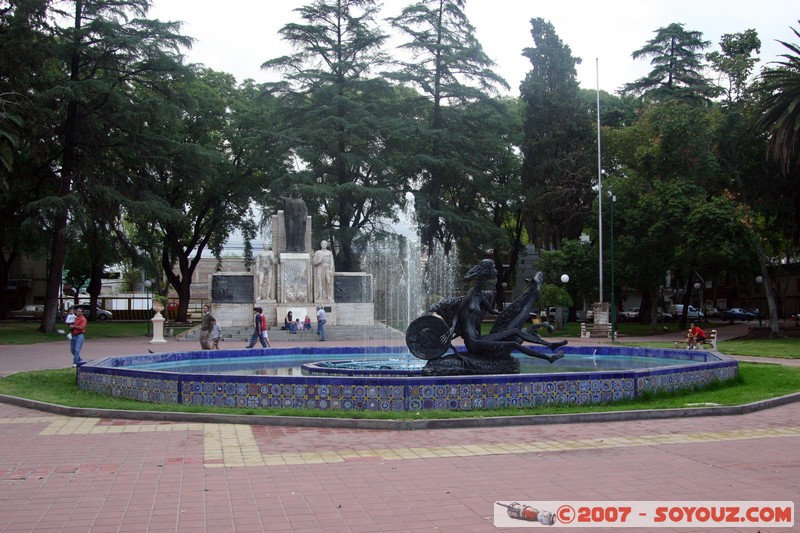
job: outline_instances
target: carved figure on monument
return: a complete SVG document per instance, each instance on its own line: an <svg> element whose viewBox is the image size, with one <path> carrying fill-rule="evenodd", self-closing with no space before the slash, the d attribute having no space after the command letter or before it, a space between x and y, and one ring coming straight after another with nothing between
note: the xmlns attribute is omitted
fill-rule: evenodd
<svg viewBox="0 0 800 533"><path fill-rule="evenodd" d="M320 244L321 249L315 252L313 257L314 275L314 297L316 302L323 301L333 300L334 280L334 261L332 252L328 248L328 242L324 239Z"/></svg>
<svg viewBox="0 0 800 533"><path fill-rule="evenodd" d="M257 257L257 268L258 290L257 299L262 300L267 300L271 301L275 300L275 273L278 262L271 247L269 247Z"/></svg>
<svg viewBox="0 0 800 533"><path fill-rule="evenodd" d="M295 185L292 189L289 197L280 197L284 202L285 231L286 235L286 252L301 252L305 251L305 243L306 219L308 212L306 205L300 194L299 188Z"/></svg>
<svg viewBox="0 0 800 533"><path fill-rule="evenodd" d="M282 301L285 303L299 303L308 302L308 281L310 273L309 271L308 258L304 261L289 261L282 263L283 273L282 283L283 287L283 294Z"/></svg>
<svg viewBox="0 0 800 533"><path fill-rule="evenodd" d="M463 297L447 299L436 304L432 310L439 315L427 315L414 320L409 326L406 333L406 342L413 355L429 361L422 371L423 375L493 374L508 373L520 373L519 361L510 354L515 351L552 362L564 356L563 352L554 352L557 348L564 345L567 341L547 342L534 331L540 326L551 327L546 323L526 329L522 329L534 304L541 298L542 276L539 272L529 283L529 289L501 313L493 310L484 288L486 283L497 276L493 261L486 259L468 271L465 280L476 282ZM496 325L488 335L481 334L481 324L486 312L496 315ZM523 344L525 341L546 346L554 353L549 354L540 353ZM467 351L455 351L450 341L457 336L462 337ZM445 355L449 347L454 353Z"/></svg>

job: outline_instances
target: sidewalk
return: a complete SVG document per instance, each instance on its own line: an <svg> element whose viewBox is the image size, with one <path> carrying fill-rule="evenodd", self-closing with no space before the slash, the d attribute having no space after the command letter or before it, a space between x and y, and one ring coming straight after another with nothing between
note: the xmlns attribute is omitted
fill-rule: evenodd
<svg viewBox="0 0 800 533"><path fill-rule="evenodd" d="M70 367L72 362L66 337L62 342L57 342L27 345L0 345L0 376L8 375L15 372ZM150 344L150 336L116 339L92 339L90 334L86 339L81 357L88 360L111 356L146 354L150 350L157 353L168 353L195 350L200 348L197 341L180 341L170 336L165 344ZM682 347L685 340L685 332L672 332L649 336L621 336L616 340L621 343L638 342L670 342L679 341ZM403 340L361 340L343 341L330 341L327 345L354 346L403 345ZM748 324L738 323L733 325L719 328L719 340L728 340L746 335ZM272 342L272 347L318 346L316 336L309 335L305 341L294 339L290 342ZM570 346L601 345L613 344L609 338L595 338L585 339L569 337ZM741 360L765 362L775 362L792 365L800 365L800 360L736 357ZM225 349L245 348L247 343L227 340L221 345ZM297 339L306 339L301 335Z"/></svg>
<svg viewBox="0 0 800 533"><path fill-rule="evenodd" d="M416 431L395 431L238 425L222 423L182 423L68 417L0 404L0 532L24 531L49 532L283 532L494 532L495 501L790 501L800 510L800 403L741 416ZM26 347L0 347L0 372L62 367L71 364L66 342ZM145 352L153 348L146 339L98 340L86 339L86 358ZM196 346L171 339L153 351L182 351ZM705 532L708 527L656 529L660 531ZM598 530L553 526L548 531L580 532ZM738 524L714 531L760 531ZM762 527L761 531L789 531L794 529Z"/></svg>

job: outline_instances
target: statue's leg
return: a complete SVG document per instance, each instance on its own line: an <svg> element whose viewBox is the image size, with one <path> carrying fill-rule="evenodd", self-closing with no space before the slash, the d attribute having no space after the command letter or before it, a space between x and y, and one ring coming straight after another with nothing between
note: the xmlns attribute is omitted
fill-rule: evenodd
<svg viewBox="0 0 800 533"><path fill-rule="evenodd" d="M561 358L565 355L563 351L560 351L549 355L540 353L530 348L523 345L520 345L517 349L521 352L525 354L530 356L539 358L544 359L552 363Z"/></svg>
<svg viewBox="0 0 800 533"><path fill-rule="evenodd" d="M553 351L558 348L567 344L568 340L565 339L557 342L550 342L545 340L538 335L529 331L525 331L514 329L493 333L482 337L482 340L491 342L516 341L520 340L545 346L549 348Z"/></svg>
<svg viewBox="0 0 800 533"><path fill-rule="evenodd" d="M564 339L560 341L554 342L547 341L535 333L531 335L530 331L521 331L519 335L525 341L546 346L553 351L557 348L568 344L568 340Z"/></svg>

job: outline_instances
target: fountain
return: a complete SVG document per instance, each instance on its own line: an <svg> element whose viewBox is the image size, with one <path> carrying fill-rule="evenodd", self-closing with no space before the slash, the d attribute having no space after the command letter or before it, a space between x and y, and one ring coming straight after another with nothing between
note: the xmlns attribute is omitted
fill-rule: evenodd
<svg viewBox="0 0 800 533"><path fill-rule="evenodd" d="M735 378L738 368L736 360L715 352L611 346L583 347L563 347L565 356L554 363L523 356L520 373L476 376L421 376L390 369L326 367L319 362L370 360L407 361L405 347L315 347L204 351L115 357L96 360L78 368L78 384L81 389L119 397L157 403L249 408L268 407L294 407L324 410L330 409L380 411L463 410L555 404L589 404L637 398L647 393L695 388ZM254 370L242 370L241 363L252 364L254 359L259 360ZM223 367L234 364L232 371Z"/></svg>
<svg viewBox="0 0 800 533"><path fill-rule="evenodd" d="M715 352L606 346L574 348L541 340L554 354L540 354L523 349L521 353L511 353L506 341L524 339L513 320L485 338L488 344L466 339L465 346L455 347L450 344L452 337L443 318L428 314L411 322L406 341L421 362L410 357L404 346L368 347L305 347L250 350L199 351L109 358L93 361L77 369L80 389L148 402L247 408L293 407L318 410L379 411L466 410L558 404L592 404L634 398L653 392L696 388L736 377L738 366L736 360ZM464 327L454 324L453 333L468 335ZM536 276L535 285L540 288L542 276ZM434 306L446 314L447 306ZM483 359L490 360L489 373ZM433 360L433 373L426 370ZM499 367L508 373L495 373Z"/></svg>
<svg viewBox="0 0 800 533"><path fill-rule="evenodd" d="M373 248L364 264L374 280L376 314L389 325L406 329L406 342L416 359L405 346L319 347L201 351L117 357L96 360L77 368L77 385L83 390L154 403L247 408L304 408L312 410L379 411L467 410L559 404L591 404L635 398L654 392L698 388L714 382L732 380L738 372L737 361L717 352L608 346L572 347L545 341L534 330L522 328L543 281L540 276L532 280L529 291L497 318L495 328L486 336L473 331L481 319L484 294L480 281L463 297L453 297L454 267L433 251L422 261L416 240L397 238L397 248L391 249L384 242ZM494 268L483 262L486 272L479 269L472 279L487 280ZM526 342L544 345L550 352L535 351ZM427 268L426 284L416 270L424 264ZM451 344L456 336L464 338L464 347ZM436 314L419 316L423 309L434 309ZM399 262L398 249L404 250Z"/></svg>

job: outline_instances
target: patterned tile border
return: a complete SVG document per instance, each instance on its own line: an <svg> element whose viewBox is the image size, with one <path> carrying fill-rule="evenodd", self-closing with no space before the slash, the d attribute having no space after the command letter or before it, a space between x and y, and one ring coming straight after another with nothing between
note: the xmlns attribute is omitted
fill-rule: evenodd
<svg viewBox="0 0 800 533"><path fill-rule="evenodd" d="M684 364L636 370L606 370L594 372L443 377L320 376L216 375L126 369L133 363L141 364L219 358L253 357L259 351L202 351L107 358L81 367L77 373L80 389L149 402L247 408L292 407L325 410L330 409L382 411L458 410L568 403L575 404L591 404L639 397L647 393L697 388L716 381L726 381L737 377L738 362L719 353L603 346L599 347L566 348L568 353L615 354L684 360ZM261 355L275 358L276 364L286 365L285 359L306 360L313 357L330 358L349 353L405 353L402 347L331 348L291 348L264 350Z"/></svg>

